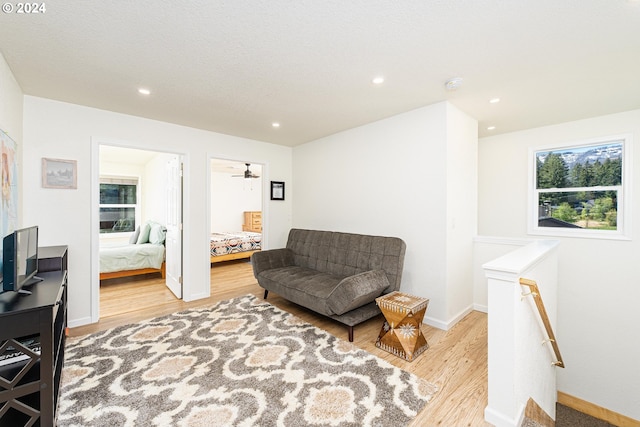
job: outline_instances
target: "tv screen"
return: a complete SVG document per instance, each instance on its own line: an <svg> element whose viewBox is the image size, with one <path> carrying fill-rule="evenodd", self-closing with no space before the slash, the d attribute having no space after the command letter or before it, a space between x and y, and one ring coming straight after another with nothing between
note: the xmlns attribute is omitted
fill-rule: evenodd
<svg viewBox="0 0 640 427"><path fill-rule="evenodd" d="M38 270L38 226L34 226L26 228L19 229L4 237L3 242L3 264L2 268L3 272L3 291L18 291L34 277Z"/></svg>

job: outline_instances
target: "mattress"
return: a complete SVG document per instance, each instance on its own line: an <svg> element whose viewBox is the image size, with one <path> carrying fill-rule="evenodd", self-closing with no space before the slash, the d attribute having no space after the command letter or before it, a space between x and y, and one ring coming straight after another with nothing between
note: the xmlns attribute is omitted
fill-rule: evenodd
<svg viewBox="0 0 640 427"><path fill-rule="evenodd" d="M242 252L260 250L261 248L261 233L249 232L217 232L215 233L211 233L210 248L210 252L211 256L219 256Z"/></svg>
<svg viewBox="0 0 640 427"><path fill-rule="evenodd" d="M147 243L145 244L131 244L115 246L100 247L100 273L105 273L150 268L160 269L164 260L165 246L161 245Z"/></svg>

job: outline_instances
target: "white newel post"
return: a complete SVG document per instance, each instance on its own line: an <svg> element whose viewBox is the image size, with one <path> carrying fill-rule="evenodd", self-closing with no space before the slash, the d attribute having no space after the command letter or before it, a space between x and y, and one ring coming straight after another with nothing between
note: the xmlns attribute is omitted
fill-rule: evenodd
<svg viewBox="0 0 640 427"><path fill-rule="evenodd" d="M521 425L527 401L530 397L555 420L556 386L556 367L552 364L555 360L548 344L542 344L547 339L540 317L530 296L522 298L523 290L519 282L520 278L535 280L540 290L552 327L556 329L557 273L557 241L542 240L531 243L483 265L488 283L488 405L485 410L485 421L497 426L517 427Z"/></svg>

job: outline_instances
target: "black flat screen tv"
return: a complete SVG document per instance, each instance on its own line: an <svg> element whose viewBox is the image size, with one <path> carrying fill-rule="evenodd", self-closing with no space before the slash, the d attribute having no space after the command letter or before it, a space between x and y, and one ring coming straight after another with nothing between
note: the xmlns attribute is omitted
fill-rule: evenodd
<svg viewBox="0 0 640 427"><path fill-rule="evenodd" d="M16 292L21 291L22 287L34 280L34 278L38 270L38 226L34 226L16 230L12 233L4 237L3 241L2 290L5 292L11 291Z"/></svg>

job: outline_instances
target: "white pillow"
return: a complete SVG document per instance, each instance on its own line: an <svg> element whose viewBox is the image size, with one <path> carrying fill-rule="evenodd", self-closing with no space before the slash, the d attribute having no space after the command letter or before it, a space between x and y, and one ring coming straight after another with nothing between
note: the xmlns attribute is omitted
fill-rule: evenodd
<svg viewBox="0 0 640 427"><path fill-rule="evenodd" d="M149 236L151 227L150 227L149 223L145 223L141 228L140 233L137 240L136 244L141 244L148 243L149 241Z"/></svg>
<svg viewBox="0 0 640 427"><path fill-rule="evenodd" d="M131 236L129 242L131 244L136 244L139 236L140 234L140 227L139 225Z"/></svg>
<svg viewBox="0 0 640 427"><path fill-rule="evenodd" d="M157 223L151 223L151 226L149 236L149 243L159 245L163 245L166 237L166 229L161 225Z"/></svg>

